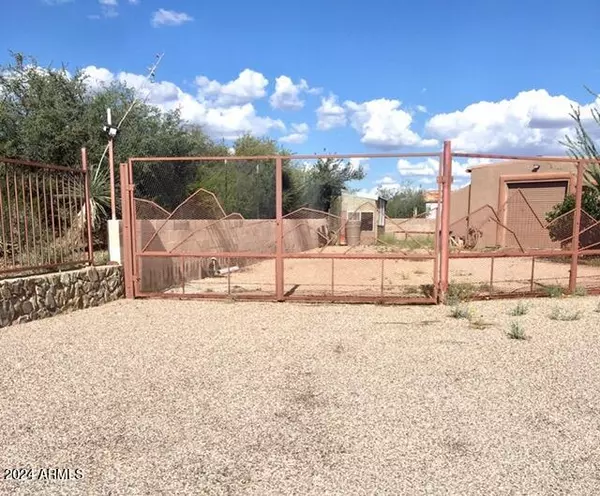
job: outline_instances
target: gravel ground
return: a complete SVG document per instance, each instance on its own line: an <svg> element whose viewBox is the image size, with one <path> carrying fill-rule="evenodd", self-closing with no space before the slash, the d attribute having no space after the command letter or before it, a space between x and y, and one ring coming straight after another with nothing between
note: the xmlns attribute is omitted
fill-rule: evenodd
<svg viewBox="0 0 600 496"><path fill-rule="evenodd" d="M297 495L350 494L578 494L597 494L600 487L600 313L596 313L596 297L531 301L528 315L509 317L514 301L477 302L470 305L490 327L473 329L467 320L452 319L446 307L343 306L179 301L123 301L0 331L0 468L79 468L85 474L82 480L0 482L0 492L7 494L206 494ZM564 322L548 318L553 307L584 311L580 320ZM505 333L514 320L521 322L530 340L510 340Z"/></svg>

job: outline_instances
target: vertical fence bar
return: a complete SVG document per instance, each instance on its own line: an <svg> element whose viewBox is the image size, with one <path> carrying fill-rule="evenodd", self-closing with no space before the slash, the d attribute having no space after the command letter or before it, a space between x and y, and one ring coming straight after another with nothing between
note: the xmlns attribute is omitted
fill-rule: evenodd
<svg viewBox="0 0 600 496"><path fill-rule="evenodd" d="M43 198L44 204L44 213L46 240L46 246L48 247L47 252L48 259L48 263L53 263L51 256L51 251L50 237L49 239L50 233L48 215L47 195L46 186L46 173L42 177Z"/></svg>
<svg viewBox="0 0 600 496"><path fill-rule="evenodd" d="M438 198L435 222L434 251L433 282L433 292L432 296L435 302L438 303L439 280L440 258L440 238L442 202L442 186L443 162L440 156L438 168ZM406 239L406 232L405 237Z"/></svg>
<svg viewBox="0 0 600 496"><path fill-rule="evenodd" d="M85 148L81 148L82 166L82 170L84 174L85 188L85 205L87 229L88 258L90 264L94 265L93 251L92 224L90 190L90 180L87 159L87 152Z"/></svg>
<svg viewBox="0 0 600 496"><path fill-rule="evenodd" d="M181 257L180 267L181 273L181 280L182 290L182 294L185 294L185 257Z"/></svg>
<svg viewBox="0 0 600 496"><path fill-rule="evenodd" d="M5 230L4 207L4 196L2 193L2 187L0 184L0 217L2 236L1 241L1 245L3 253L5 267L8 267L8 255L7 238L5 234Z"/></svg>
<svg viewBox="0 0 600 496"><path fill-rule="evenodd" d="M577 176L575 200L575 207L573 223L571 249L572 247L571 264L569 282L569 292L574 293L577 282L577 274L579 254L579 244L581 217L584 169L585 165L578 161L577 164Z"/></svg>
<svg viewBox="0 0 600 496"><path fill-rule="evenodd" d="M40 240L40 256L42 265L45 261L45 251L43 247L44 246L43 239L42 217L41 212L41 204L39 182L39 174L36 174L36 180L35 178L36 188L37 207L38 219L38 223Z"/></svg>
<svg viewBox="0 0 600 496"><path fill-rule="evenodd" d="M49 198L51 214L52 238L52 245L53 259L52 263L58 263L58 259L56 249L57 248L56 243L56 238L55 233L56 231L55 220L54 201L52 179L52 175L50 175L48 179L49 181Z"/></svg>
<svg viewBox="0 0 600 496"><path fill-rule="evenodd" d="M69 227L68 232L74 232L73 215L72 190L72 176L69 174L67 177L67 193L68 199L69 221ZM72 233L70 234L68 239L70 251L71 259L78 259L75 250Z"/></svg>
<svg viewBox="0 0 600 496"><path fill-rule="evenodd" d="M34 259L36 264L42 264L43 262L39 260L37 256L36 233L35 208L33 198L32 183L31 176L31 172L28 176L29 201L29 203L32 221L32 237L33 253Z"/></svg>
<svg viewBox="0 0 600 496"><path fill-rule="evenodd" d="M381 259L381 273L380 292L380 296L383 297L384 293L384 259Z"/></svg>
<svg viewBox="0 0 600 496"><path fill-rule="evenodd" d="M125 292L125 298L134 298L133 273L132 235L131 230L131 218L128 185L129 186L128 180L129 176L127 163L120 163L121 199L122 226L123 238L123 265Z"/></svg>
<svg viewBox="0 0 600 496"><path fill-rule="evenodd" d="M58 239L57 239L60 257L60 263L64 262L64 249L62 235L62 218L61 199L61 195L59 187L59 184L63 183L62 177L57 174L56 179L56 192L57 210L58 232Z"/></svg>
<svg viewBox="0 0 600 496"><path fill-rule="evenodd" d="M27 207L27 197L25 187L25 180L24 175L22 169L20 173L21 177L21 189L23 205L24 225L25 243L26 251L26 255L27 265L32 265L31 257L31 253L29 245L29 233Z"/></svg>
<svg viewBox="0 0 600 496"><path fill-rule="evenodd" d="M534 289L534 283L535 263L535 257L532 257L531 277L530 280L530 292L533 293Z"/></svg>
<svg viewBox="0 0 600 496"><path fill-rule="evenodd" d="M15 257L14 259L15 252L14 239L12 221L13 218L12 213L10 193L10 186L8 174L8 170L7 169L6 180L6 194L7 198L8 218L8 223L10 242L10 248L12 265L14 268L15 262Z"/></svg>
<svg viewBox="0 0 600 496"><path fill-rule="evenodd" d="M284 268L283 257L283 242L284 238L283 227L283 191L282 158L276 157L276 178L276 236L276 268L275 272L276 282L276 297L277 301L283 301L284 297L284 276L283 272Z"/></svg>
<svg viewBox="0 0 600 496"><path fill-rule="evenodd" d="M490 296L493 292L494 276L494 266L495 258L493 257L491 257L491 261L490 280Z"/></svg>
<svg viewBox="0 0 600 496"><path fill-rule="evenodd" d="M441 243L440 252L440 300L445 303L449 282L449 237L450 215L450 202L452 171L452 154L450 141L444 141L442 164L443 162L442 187L442 212L440 242Z"/></svg>
<svg viewBox="0 0 600 496"><path fill-rule="evenodd" d="M334 296L334 280L335 282L334 275L334 265L335 259L332 258L331 261L331 296Z"/></svg>
<svg viewBox="0 0 600 496"><path fill-rule="evenodd" d="M227 274L227 282L228 292L228 296L231 296L231 271L228 271ZM229 267L233 266L231 264L231 260L229 257L227 260L227 266Z"/></svg>
<svg viewBox="0 0 600 496"><path fill-rule="evenodd" d="M21 230L21 225L19 204L18 193L18 186L17 182L16 171L13 170L14 195L16 215L17 232L19 255L19 265L23 265L23 252ZM14 251L14 245L13 248Z"/></svg>

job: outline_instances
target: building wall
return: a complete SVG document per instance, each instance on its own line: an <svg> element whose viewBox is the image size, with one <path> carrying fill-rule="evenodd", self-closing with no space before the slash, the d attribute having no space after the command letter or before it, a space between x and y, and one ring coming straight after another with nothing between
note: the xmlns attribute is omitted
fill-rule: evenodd
<svg viewBox="0 0 600 496"><path fill-rule="evenodd" d="M502 176L527 176L522 181L538 181L546 174L573 174L570 183L572 189L575 184L576 167L572 163L554 162L538 162L531 160L529 161L507 161L494 164L477 166L472 168L470 185L452 192L450 211L451 232L458 236L465 236L469 225L478 226L483 225L482 230L481 246L495 246L499 242L498 229L496 222L485 222L491 217L497 216L501 220L503 216L503 205L499 205L501 189L506 187L502 180ZM532 168L537 163L540 169L536 172L532 172ZM460 219L470 214L469 222Z"/></svg>
<svg viewBox="0 0 600 496"><path fill-rule="evenodd" d="M276 243L276 220L227 219L222 221L210 220L145 220L136 222L136 233L139 250L181 254L197 252L255 252L275 255ZM191 258L183 259L176 257L145 257L139 262L141 279L140 283L142 292L159 292L182 283L182 277L189 281L203 278L209 262L206 258ZM327 225L327 219L283 219L284 243L284 252L301 252L319 247L321 240L317 231ZM232 265L245 266L256 263L257 259L238 258L230 260L218 258L218 262L221 267Z"/></svg>

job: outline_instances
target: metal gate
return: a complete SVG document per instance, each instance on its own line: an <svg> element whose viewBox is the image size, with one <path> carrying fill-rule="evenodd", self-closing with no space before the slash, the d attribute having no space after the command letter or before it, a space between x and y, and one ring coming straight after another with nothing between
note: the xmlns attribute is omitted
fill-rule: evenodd
<svg viewBox="0 0 600 496"><path fill-rule="evenodd" d="M463 298L517 297L571 292L600 292L600 221L596 212L582 209L584 192L598 187L594 182L584 187L586 171L594 161L568 158L532 157L452 153L450 142L445 142L442 153L199 157L136 157L121 165L121 185L126 293L130 297L199 298L286 301L398 303L444 303L448 296ZM427 159L438 165L436 188L424 196L438 199L432 218L408 216L401 218L390 217L392 206L366 192L344 192L329 181L328 174L364 160ZM568 181L571 200L552 206L559 196L537 199L513 184L543 184L550 179ZM471 175L468 186L451 191L453 161L490 160ZM521 212L515 217L515 200Z"/></svg>
<svg viewBox="0 0 600 496"><path fill-rule="evenodd" d="M178 157L154 157L132 158L120 167L126 294L131 297L196 298L286 301L390 303L435 303L447 286L448 220L441 219L445 208L443 198L449 196L451 177L439 168L435 187L437 206L434 217L392 218L386 215L385 199L357 193L332 194L327 180L319 179L320 172L366 160L385 160L407 158L434 159L442 165L450 156L449 146L443 153L264 156ZM352 225L360 227L358 245L349 234ZM302 198L292 198L294 191L302 191Z"/></svg>

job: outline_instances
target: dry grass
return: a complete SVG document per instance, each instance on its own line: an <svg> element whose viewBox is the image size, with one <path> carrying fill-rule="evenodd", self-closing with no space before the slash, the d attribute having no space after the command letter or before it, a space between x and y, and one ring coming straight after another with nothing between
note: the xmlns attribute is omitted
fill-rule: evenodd
<svg viewBox="0 0 600 496"><path fill-rule="evenodd" d="M583 318L568 324L547 319L555 300L538 300L518 322L532 339L521 345L505 337L513 301L475 302L468 307L492 326L474 333L467 321L450 318L446 307L345 306L161 301L125 301L0 331L0 467L65 467L83 469L83 481L0 483L0 491L7 494L184 494L318 495L325 494L596 494L598 486L600 432L597 428L600 400L594 385L600 383L600 315L594 311L596 298L571 298L570 311L582 311Z"/></svg>

